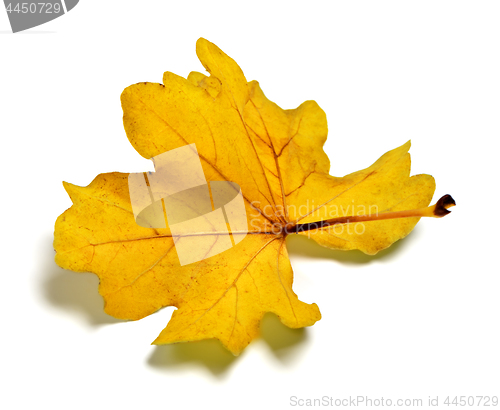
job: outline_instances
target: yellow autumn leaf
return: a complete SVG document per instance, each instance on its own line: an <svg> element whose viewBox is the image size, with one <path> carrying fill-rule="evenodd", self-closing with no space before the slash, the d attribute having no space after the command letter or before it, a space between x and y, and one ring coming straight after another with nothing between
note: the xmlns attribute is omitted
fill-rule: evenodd
<svg viewBox="0 0 500 410"><path fill-rule="evenodd" d="M94 272L100 279L99 291L105 301L105 311L114 317L132 320L140 319L166 306L176 306L171 320L153 343L160 344L216 338L236 356L258 335L260 320L266 312L274 312L284 325L295 328L313 325L321 316L317 305L302 303L292 289L293 275L284 240L289 233L307 235L322 245L334 249L358 249L369 254L374 254L407 235L422 216L443 216L454 203L451 197L444 198L436 206L425 208L431 200L435 189L434 179L428 175L410 176L409 142L385 154L368 168L340 178L329 176L329 160L322 148L327 136L326 115L314 101L307 101L294 110L283 110L265 97L257 82L248 82L239 66L216 46L203 38L197 41L197 54L210 77L194 71L185 79L169 72L164 73L163 84L141 83L126 88L121 96L124 126L129 140L140 155L151 160L187 146L196 148L205 181L231 181L239 186L246 216L247 233L240 237L227 223L230 241L229 249L193 263L181 264L179 244L184 238L175 233L170 214L167 218L171 223L161 227L140 224L132 203L129 174L117 173L99 174L87 188L63 183L74 204L56 220L54 245L57 263L66 270ZM182 234L199 246L191 252L210 252L223 241L225 228L201 231L190 225L189 232ZM150 192L154 177L150 172L144 185ZM161 216L165 215L165 202L157 201ZM212 210L218 208L211 192Z"/></svg>

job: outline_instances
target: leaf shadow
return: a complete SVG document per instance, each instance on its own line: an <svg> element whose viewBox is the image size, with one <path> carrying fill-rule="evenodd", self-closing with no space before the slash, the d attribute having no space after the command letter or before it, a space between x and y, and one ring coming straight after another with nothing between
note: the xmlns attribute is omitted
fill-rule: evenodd
<svg viewBox="0 0 500 410"><path fill-rule="evenodd" d="M155 346L153 352L148 359L147 363L152 367L162 371L177 371L183 368L194 366L206 368L211 374L217 378L222 379L227 370L236 362L238 358L224 348L218 340L214 339L201 340L203 341L179 343Z"/></svg>
<svg viewBox="0 0 500 410"><path fill-rule="evenodd" d="M292 258L298 256L313 259L327 259L334 260L347 265L352 265L367 264L379 261L387 262L395 258L415 241L418 241L419 233L418 226L406 237L394 243L390 247L379 252L375 255L368 255L358 250L347 251L330 249L322 246L313 240L303 235L289 235L286 239L287 250Z"/></svg>
<svg viewBox="0 0 500 410"><path fill-rule="evenodd" d="M278 317L272 313L266 313L263 318L261 324L261 339L264 340L274 355L282 364L287 365L292 363L293 359L297 357L297 350L308 341L308 332L306 328L293 329L283 325Z"/></svg>
<svg viewBox="0 0 500 410"><path fill-rule="evenodd" d="M44 239L40 249L41 280L39 285L41 293L49 304L57 308L65 310L83 318L86 323L95 327L103 325L124 322L108 315L103 311L104 303L103 298L98 292L99 279L95 274L69 271L61 268L54 261L55 252L52 245L52 235ZM191 364L205 368L216 378L223 378L229 369L239 358L230 353L218 340L212 339L197 342L193 342L156 346L147 363L152 367L164 371L176 371ZM283 325L276 315L269 313L263 316L261 324L261 336L259 340L264 341L277 359L284 364L289 363L296 347L306 341L307 331L303 329L291 329Z"/></svg>
<svg viewBox="0 0 500 410"><path fill-rule="evenodd" d="M61 268L54 261L55 252L52 246L52 237L43 241L43 245L41 249L41 279L40 288L45 300L51 305L58 308L75 313L83 318L89 325L94 326L124 322L108 315L104 311L104 302L102 297L98 292L99 279L95 274L69 271Z"/></svg>
<svg viewBox="0 0 500 410"><path fill-rule="evenodd" d="M61 269L54 261L55 253L52 246L52 236L43 243L42 281L41 288L46 300L53 306L74 312L84 317L90 326L96 326L124 322L106 314L103 309L104 301L97 291L99 280L97 276L91 273L78 273ZM216 379L223 379L229 370L242 356L237 357L233 355L216 339L156 346L147 361L148 365L158 370L176 372L181 369L192 366L206 368ZM337 261L343 264L365 264L380 260L387 261L395 257L415 240L417 240L419 230L415 229L405 240L398 241L389 248L373 256L367 255L359 251L348 252L329 249L321 246L311 239L301 235L290 235L287 239L287 248L292 258L297 256L314 259L328 259ZM275 357L284 365L290 365L297 356L297 350L302 348L308 338L307 328L292 329L282 324L276 315L269 313L262 318L260 338L253 342L263 341Z"/></svg>
<svg viewBox="0 0 500 410"><path fill-rule="evenodd" d="M243 356L235 356L223 347L222 343L215 339L156 346L147 363L152 367L162 371L173 371L193 365L197 367L204 367L214 376L219 379L223 379L229 369ZM295 349L307 340L307 329L292 329L282 324L278 317L271 313L266 313L263 318L261 324L261 336L254 342L264 341L277 359L283 364L289 364L295 356Z"/></svg>

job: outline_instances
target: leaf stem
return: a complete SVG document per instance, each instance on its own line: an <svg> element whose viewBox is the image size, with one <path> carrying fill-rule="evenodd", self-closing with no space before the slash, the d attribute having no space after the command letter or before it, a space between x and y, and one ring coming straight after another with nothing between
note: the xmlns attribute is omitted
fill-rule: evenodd
<svg viewBox="0 0 500 410"><path fill-rule="evenodd" d="M283 230L286 234L303 232L335 225L342 224L361 222L393 219L413 217L435 217L440 218L450 213L449 208L456 205L454 199L449 195L444 195L433 205L423 208L393 212L387 212L379 214L339 217L321 221L299 224L290 223L284 226Z"/></svg>

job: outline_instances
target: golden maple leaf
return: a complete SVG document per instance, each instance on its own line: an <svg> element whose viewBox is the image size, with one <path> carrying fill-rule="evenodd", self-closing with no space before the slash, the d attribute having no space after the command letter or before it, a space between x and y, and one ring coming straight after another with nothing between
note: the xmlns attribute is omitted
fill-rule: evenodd
<svg viewBox="0 0 500 410"><path fill-rule="evenodd" d="M443 197L435 206L426 208L433 196L435 185L433 177L428 175L409 176L410 168L409 142L385 154L369 167L341 178L329 176L329 161L322 148L327 136L326 115L314 101L307 101L294 110L283 110L265 97L256 81L247 82L240 67L216 46L203 38L197 41L197 55L210 76L193 72L185 79L169 72L164 73L163 84L141 83L126 88L121 97L127 136L138 153L148 159L190 144L196 144L203 172L207 181L232 181L240 186L248 221L248 233L243 240L226 251L194 263L181 265L175 249L175 238L169 226L162 228L141 226L136 222L130 197L128 174L118 173L99 174L87 188L63 183L74 204L56 220L54 245L57 264L66 269L94 272L100 279L99 291L105 301L105 311L114 317L132 320L140 319L166 306L177 306L169 323L153 343L160 344L215 338L237 356L258 333L261 319L266 312L274 312L285 326L296 328L313 325L321 316L317 305L302 303L292 289L293 274L284 240L289 233L307 235L323 246L345 250L358 249L368 254L374 254L407 235L422 216L443 216L454 203L450 196ZM219 232L204 232L204 236L217 243Z"/></svg>

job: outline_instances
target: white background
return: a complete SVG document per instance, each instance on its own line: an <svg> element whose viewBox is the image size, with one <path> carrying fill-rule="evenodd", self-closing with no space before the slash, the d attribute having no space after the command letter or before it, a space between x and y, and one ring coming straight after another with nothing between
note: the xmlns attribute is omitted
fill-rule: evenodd
<svg viewBox="0 0 500 410"><path fill-rule="evenodd" d="M292 395L298 399L359 396L390 399L439 397L442 403L447 396L500 395L500 284L498 264L498 140L500 136L500 3L493 1L354 1L280 2L104 1L82 0L68 15L23 33L11 34L6 12L0 9L0 96L2 256L0 366L2 381L0 408L85 409L290 408ZM268 97L284 108L294 108L307 99L317 100L329 119L329 139L324 147L331 160L331 174L340 176L368 166L382 154L412 138L412 174L429 173L438 181L434 200L449 192L459 204L447 218L421 220L410 236L372 258L357 251L345 253L327 250L301 237L289 242L295 277L294 290L304 302L317 302L324 318L312 327L302 330L288 330L273 317L265 317L262 338L255 341L236 359L215 341L157 347L150 345L169 320L173 307L136 322L120 322L104 314L96 276L61 270L53 261L53 225L58 215L71 205L60 181L86 185L99 173L152 171L152 164L134 151L123 130L119 95L126 86L141 81L160 82L165 70L184 76L193 70L204 71L195 54L195 41L202 36L215 43L240 64L248 80L257 79Z"/></svg>

